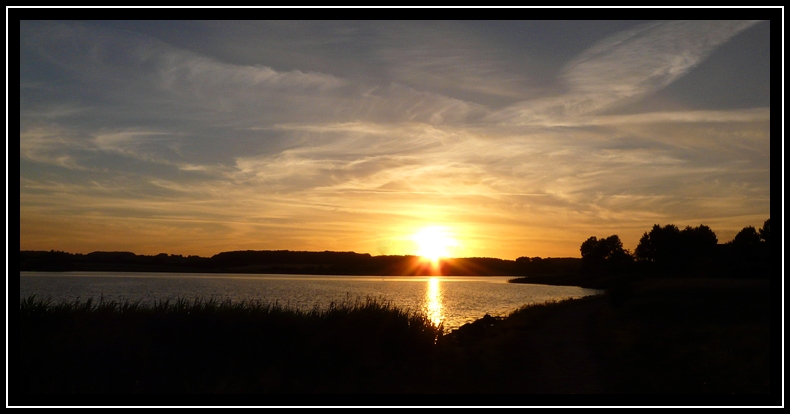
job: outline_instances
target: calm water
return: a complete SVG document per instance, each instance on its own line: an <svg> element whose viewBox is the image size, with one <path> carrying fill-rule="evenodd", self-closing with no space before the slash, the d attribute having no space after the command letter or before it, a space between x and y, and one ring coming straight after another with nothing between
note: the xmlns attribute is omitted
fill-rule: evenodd
<svg viewBox="0 0 790 414"><path fill-rule="evenodd" d="M266 303L278 303L295 309L308 310L318 307L323 308L333 302L353 301L357 299L373 298L388 301L399 308L426 313L434 323L443 322L446 329L453 329L482 317L487 313L493 316L505 316L523 305L599 294L603 291L573 287L506 283L510 277L412 277L279 275L108 272L20 272L20 299L35 294L39 298L52 300L58 302L90 298L151 304L155 301L180 298L192 300L196 298L239 301L260 301Z"/></svg>

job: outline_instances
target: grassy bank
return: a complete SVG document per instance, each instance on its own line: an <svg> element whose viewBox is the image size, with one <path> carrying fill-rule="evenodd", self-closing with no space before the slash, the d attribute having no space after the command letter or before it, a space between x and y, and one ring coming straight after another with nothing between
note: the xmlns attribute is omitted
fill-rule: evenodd
<svg viewBox="0 0 790 414"><path fill-rule="evenodd" d="M22 367L15 388L23 393L289 393L316 392L367 392L390 389L406 391L397 384L412 375L412 361L429 356L440 330L419 314L408 313L380 301L370 300L333 304L326 310L298 311L271 304L181 300L148 306L126 303L91 301L55 304L30 298L22 302L20 312L19 360Z"/></svg>
<svg viewBox="0 0 790 414"><path fill-rule="evenodd" d="M765 280L708 279L657 279L622 286L607 293L611 306L604 307L594 321L596 337L594 341L600 356L608 361L614 373L612 388L620 392L695 394L766 394L771 391L772 369L780 366L781 348L776 345L781 331L771 329L781 327L775 323L782 312L770 295L770 282Z"/></svg>
<svg viewBox="0 0 790 414"><path fill-rule="evenodd" d="M330 394L343 393L440 394L533 394L529 399L519 400L514 405L535 405L535 395L584 394L592 395L647 394L666 396L678 394L719 396L708 405L726 404L725 395L776 396L777 348L771 348L771 302L767 280L647 280L622 286L605 295L525 307L504 318L486 317L445 335L420 314L405 312L381 301L367 300L337 304L326 310L303 312L267 304L193 301L165 302L149 307L132 304L84 302L53 304L31 298L21 302L18 336L11 341L9 379L11 397L47 394L175 394ZM484 405L514 404L512 400L499 399ZM573 400L553 400L555 404L573 404ZM462 400L441 400L449 406Z"/></svg>

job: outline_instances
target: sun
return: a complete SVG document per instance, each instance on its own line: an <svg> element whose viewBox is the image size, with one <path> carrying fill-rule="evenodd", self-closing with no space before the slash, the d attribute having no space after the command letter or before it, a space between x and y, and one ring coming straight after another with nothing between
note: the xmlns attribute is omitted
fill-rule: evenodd
<svg viewBox="0 0 790 414"><path fill-rule="evenodd" d="M422 257L429 260L435 264L437 264L440 258L448 257L451 255L450 250L458 245L457 241L452 237L444 227L436 226L432 226L421 229L413 235L412 239L417 244L418 248L417 254Z"/></svg>

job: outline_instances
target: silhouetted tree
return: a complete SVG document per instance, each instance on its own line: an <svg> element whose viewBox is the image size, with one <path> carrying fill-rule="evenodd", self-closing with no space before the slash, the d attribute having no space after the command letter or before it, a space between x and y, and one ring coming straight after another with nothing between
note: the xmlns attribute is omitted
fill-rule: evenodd
<svg viewBox="0 0 790 414"><path fill-rule="evenodd" d="M760 237L764 242L769 243L770 241L770 218L765 221L763 226L758 232Z"/></svg>
<svg viewBox="0 0 790 414"><path fill-rule="evenodd" d="M606 238L598 239L594 236L590 237L586 241L582 243L580 250L581 250L582 259L588 262L598 262L606 260L623 260L626 256L630 257L630 254L624 249L621 241L616 234Z"/></svg>
<svg viewBox="0 0 790 414"><path fill-rule="evenodd" d="M778 260L780 256L780 250L772 246L771 247L770 224L770 218L764 222L762 229L761 227L758 232L762 241L760 251L760 266L763 268L758 270L769 276L773 280L780 284L783 274L782 270L777 271L776 269L781 269L781 265L775 260Z"/></svg>
<svg viewBox="0 0 790 414"><path fill-rule="evenodd" d="M621 241L617 235L613 235L606 238L599 239L593 236L584 241L580 248L584 270L589 273L605 273L614 272L622 270L625 265L632 262L632 256L623 246Z"/></svg>
<svg viewBox="0 0 790 414"><path fill-rule="evenodd" d="M761 238L756 229L751 226L747 226L742 229L734 238L731 242L734 245L739 247L746 248L757 246L760 242Z"/></svg>
<svg viewBox="0 0 790 414"><path fill-rule="evenodd" d="M715 252L718 242L717 235L707 226L702 225L693 228L688 226L680 232L680 241L681 245L679 250L677 259L688 264L699 261L708 257Z"/></svg>
<svg viewBox="0 0 790 414"><path fill-rule="evenodd" d="M634 252L637 259L643 261L659 264L667 264L672 262L677 256L680 251L680 231L675 225L669 224L663 227L657 224L655 224L649 233L645 232L641 238Z"/></svg>
<svg viewBox="0 0 790 414"><path fill-rule="evenodd" d="M717 249L718 239L715 233L706 224L695 227L688 226L681 231L675 225L669 224L662 227L656 223L649 233L645 232L634 252L637 260L659 270L670 270L674 272L684 273L697 272L708 266Z"/></svg>
<svg viewBox="0 0 790 414"><path fill-rule="evenodd" d="M747 226L740 231L729 244L733 255L734 254L736 258L746 263L742 263L742 267L748 266L747 263L757 260L763 243L759 234L755 228L751 226Z"/></svg>
<svg viewBox="0 0 790 414"><path fill-rule="evenodd" d="M596 252L598 245L598 240L596 236L590 236L587 240L583 242L580 248L582 258L585 262L596 261L598 258Z"/></svg>
<svg viewBox="0 0 790 414"><path fill-rule="evenodd" d="M768 277L770 272L770 265L769 260L770 256L768 243L764 240L770 238L770 222L768 220L759 233L754 227L750 226L745 227L729 242L724 244L728 255L726 259L729 266L728 274L738 277ZM765 239L761 234L765 234Z"/></svg>

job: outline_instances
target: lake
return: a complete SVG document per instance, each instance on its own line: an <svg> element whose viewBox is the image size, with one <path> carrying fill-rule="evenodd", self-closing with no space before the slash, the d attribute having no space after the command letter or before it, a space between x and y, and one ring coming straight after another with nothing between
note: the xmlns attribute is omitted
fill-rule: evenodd
<svg viewBox="0 0 790 414"><path fill-rule="evenodd" d="M604 291L577 287L506 283L513 277L385 276L335 276L179 273L115 272L20 272L20 300L34 294L37 298L50 299L55 303L91 298L95 300L140 302L144 304L177 299L207 299L271 303L277 303L293 309L306 310L325 308L331 303L352 302L369 298L390 302L398 308L425 313L435 324L443 323L446 330L454 329L487 315L504 316L524 305L600 294Z"/></svg>

